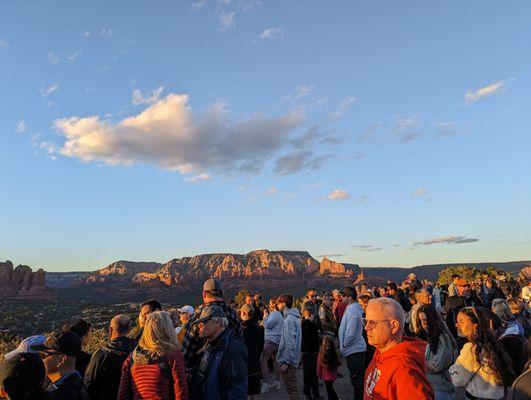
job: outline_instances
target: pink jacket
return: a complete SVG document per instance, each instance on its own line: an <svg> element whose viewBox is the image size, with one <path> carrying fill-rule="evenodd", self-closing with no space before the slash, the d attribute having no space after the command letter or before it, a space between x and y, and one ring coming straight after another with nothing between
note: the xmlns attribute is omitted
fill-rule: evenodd
<svg viewBox="0 0 531 400"><path fill-rule="evenodd" d="M320 357L318 357L317 370L317 374L319 378L320 379L324 381L335 381L337 378L338 368L336 367L335 369L331 370L326 366L322 364L321 365Z"/></svg>

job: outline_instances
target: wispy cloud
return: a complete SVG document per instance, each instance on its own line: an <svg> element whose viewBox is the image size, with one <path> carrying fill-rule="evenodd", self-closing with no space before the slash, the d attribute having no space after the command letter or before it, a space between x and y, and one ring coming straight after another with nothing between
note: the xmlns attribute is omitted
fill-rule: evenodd
<svg viewBox="0 0 531 400"><path fill-rule="evenodd" d="M112 30L108 28L101 28L99 32L100 36L108 38L111 38L113 35L114 34Z"/></svg>
<svg viewBox="0 0 531 400"><path fill-rule="evenodd" d="M315 257L322 258L331 258L342 257L346 255L345 253L334 253L332 254L328 254L318 255Z"/></svg>
<svg viewBox="0 0 531 400"><path fill-rule="evenodd" d="M220 30L223 31L231 30L235 28L235 19L236 13L233 11L228 11L226 12L221 12L218 18L220 26Z"/></svg>
<svg viewBox="0 0 531 400"><path fill-rule="evenodd" d="M413 198L426 197L430 194L428 189L424 188L420 188L416 190L411 194L412 199Z"/></svg>
<svg viewBox="0 0 531 400"><path fill-rule="evenodd" d="M321 188L322 186L322 182L316 182L308 186L308 189L312 190Z"/></svg>
<svg viewBox="0 0 531 400"><path fill-rule="evenodd" d="M165 169L178 171L183 174L215 173L219 174L260 173L271 160L276 158L278 152L288 148L291 134L304 122L304 114L295 112L275 117L267 117L256 113L244 120L235 121L228 117L226 107L218 103L200 115L194 115L189 104L189 96L182 94L169 94L138 114L113 123L101 119L97 116L63 118L55 121L54 126L65 141L59 152L65 156L77 158L85 162L100 162L109 165L131 165L138 162L155 164Z"/></svg>
<svg viewBox="0 0 531 400"><path fill-rule="evenodd" d="M188 183L196 184L202 182L211 180L211 176L207 174L202 173L194 176L190 176L185 178L184 181Z"/></svg>
<svg viewBox="0 0 531 400"><path fill-rule="evenodd" d="M447 237L442 237L420 241L414 242L413 246L425 245L440 244L461 244L477 242L480 240L476 238L468 238L464 236L445 236Z"/></svg>
<svg viewBox="0 0 531 400"><path fill-rule="evenodd" d="M350 197L349 193L345 190L340 189L336 189L334 190L328 194L327 198L332 201L345 200L349 199Z"/></svg>
<svg viewBox="0 0 531 400"><path fill-rule="evenodd" d="M284 30L280 27L271 27L266 29L259 35L259 39L265 40L268 39L275 39L280 38L284 36Z"/></svg>
<svg viewBox="0 0 531 400"><path fill-rule="evenodd" d="M55 65L59 64L61 62L61 58L56 54L52 52L49 52L47 55L49 63Z"/></svg>
<svg viewBox="0 0 531 400"><path fill-rule="evenodd" d="M16 133L23 133L25 132L27 128L24 120L20 120L17 125L16 131L18 132Z"/></svg>
<svg viewBox="0 0 531 400"><path fill-rule="evenodd" d="M41 96L43 97L47 97L58 90L60 87L61 86L57 83L53 83L46 88L45 89L41 89Z"/></svg>
<svg viewBox="0 0 531 400"><path fill-rule="evenodd" d="M399 142L404 143L413 141L417 139L422 135L420 131L420 119L418 115L414 115L409 117L403 117L398 114L395 118L395 123L394 132Z"/></svg>
<svg viewBox="0 0 531 400"><path fill-rule="evenodd" d="M8 49L10 47L10 43L7 40L0 38L0 49Z"/></svg>
<svg viewBox="0 0 531 400"><path fill-rule="evenodd" d="M332 116L336 118L343 116L346 112L356 100L356 98L352 96L350 96L341 101L336 111L332 113Z"/></svg>
<svg viewBox="0 0 531 400"><path fill-rule="evenodd" d="M437 132L438 136L453 136L459 133L456 126L455 123L451 122L439 122L437 125Z"/></svg>
<svg viewBox="0 0 531 400"><path fill-rule="evenodd" d="M199 0L201 1L196 1L191 4L191 8L193 11L197 11L203 8L206 4L206 0Z"/></svg>
<svg viewBox="0 0 531 400"><path fill-rule="evenodd" d="M132 96L132 104L135 105L151 105L159 101L164 88L162 86L158 88L153 90L149 96L148 94L145 98L142 94L141 91L137 89L133 91Z"/></svg>
<svg viewBox="0 0 531 400"><path fill-rule="evenodd" d="M302 150L300 151L291 152L281 157L275 161L275 165L274 172L280 175L288 175L297 173L303 171L309 171L321 168L325 163L331 159L331 155L327 154L323 155L316 155L312 150Z"/></svg>
<svg viewBox="0 0 531 400"><path fill-rule="evenodd" d="M312 95L313 92L315 88L313 84L305 84L299 86L293 90L293 91L283 98L284 101L288 101L299 100L305 97Z"/></svg>
<svg viewBox="0 0 531 400"><path fill-rule="evenodd" d="M89 31L85 31L83 35L84 37L88 37L91 36L91 32Z"/></svg>
<svg viewBox="0 0 531 400"><path fill-rule="evenodd" d="M69 62L74 63L76 60L78 56L82 54L82 51L80 50L68 55L67 56L67 60L68 58Z"/></svg>
<svg viewBox="0 0 531 400"><path fill-rule="evenodd" d="M380 247L370 244L355 244L351 246L354 249L366 252L376 252L382 250L382 247Z"/></svg>
<svg viewBox="0 0 531 400"><path fill-rule="evenodd" d="M466 105L472 104L486 97L499 93L504 90L506 86L506 82L502 81L497 81L486 86L475 90L470 89L466 93L464 97L464 101Z"/></svg>
<svg viewBox="0 0 531 400"><path fill-rule="evenodd" d="M250 185L248 184L243 184L237 187L237 191L241 191L239 192L246 191L248 188L249 190Z"/></svg>

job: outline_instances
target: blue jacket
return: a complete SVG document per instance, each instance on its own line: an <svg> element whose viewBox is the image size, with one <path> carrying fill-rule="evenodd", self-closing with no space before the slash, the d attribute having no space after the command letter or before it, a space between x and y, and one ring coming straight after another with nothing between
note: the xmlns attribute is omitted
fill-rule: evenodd
<svg viewBox="0 0 531 400"><path fill-rule="evenodd" d="M294 308L284 310L284 320L282 334L278 348L276 360L278 364L287 364L295 368L299 365L301 353L301 346L302 336L301 319L300 314L298 309L294 307Z"/></svg>
<svg viewBox="0 0 531 400"><path fill-rule="evenodd" d="M223 333L216 338L212 343L207 343L202 353L202 357L192 386L191 395L191 399L202 400L247 400L248 393L247 376L247 371L248 357L246 347L240 340L233 336L232 332L227 328Z"/></svg>
<svg viewBox="0 0 531 400"><path fill-rule="evenodd" d="M343 315L339 329L339 340L341 356L346 357L351 354L355 353L366 352L366 344L363 335L363 324L362 309L360 303L355 302L347 306Z"/></svg>

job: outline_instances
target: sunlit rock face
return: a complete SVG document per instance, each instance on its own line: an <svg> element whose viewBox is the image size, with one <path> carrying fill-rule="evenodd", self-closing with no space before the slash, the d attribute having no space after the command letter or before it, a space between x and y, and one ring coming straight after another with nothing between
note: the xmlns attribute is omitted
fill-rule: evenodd
<svg viewBox="0 0 531 400"><path fill-rule="evenodd" d="M11 261L0 262L0 298L7 298L20 299L25 298L32 299L52 299L56 297L55 292L47 288L45 282L45 272L42 268L34 272L29 266L23 265L18 265L15 269Z"/></svg>

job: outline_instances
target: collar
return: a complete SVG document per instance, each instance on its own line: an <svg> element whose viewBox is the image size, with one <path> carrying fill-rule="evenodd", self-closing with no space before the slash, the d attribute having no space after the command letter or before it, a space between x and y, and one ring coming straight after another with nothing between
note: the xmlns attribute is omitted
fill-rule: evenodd
<svg viewBox="0 0 531 400"><path fill-rule="evenodd" d="M59 389L59 388L68 378L72 376L77 376L81 381L82 379L82 378L81 374L77 371L73 371L64 375L59 379L51 384L49 388L49 391L53 391Z"/></svg>

